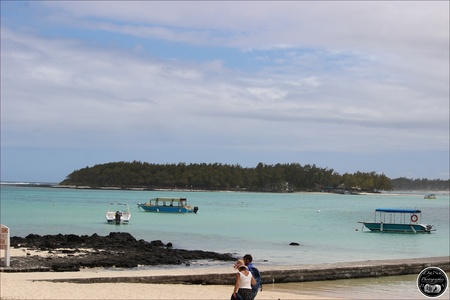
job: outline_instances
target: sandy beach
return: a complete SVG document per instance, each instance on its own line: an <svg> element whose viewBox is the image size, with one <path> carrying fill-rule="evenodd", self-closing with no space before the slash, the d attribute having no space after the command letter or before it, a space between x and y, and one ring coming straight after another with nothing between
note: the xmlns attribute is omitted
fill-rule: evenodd
<svg viewBox="0 0 450 300"><path fill-rule="evenodd" d="M101 283L89 284L67 283L56 283L45 281L37 281L35 280L62 278L63 277L78 277L83 276L87 277L95 275L95 271L73 273L1 273L1 299L103 299L230 299L233 287L229 285L189 285L157 284L121 283ZM265 289L256 299L329 299L294 293ZM152 276L153 272L146 271L144 276ZM109 276L114 274L103 274L103 276ZM122 276L127 275L120 272ZM134 272L133 276L138 275Z"/></svg>
<svg viewBox="0 0 450 300"><path fill-rule="evenodd" d="M79 272L19 272L15 273L1 272L0 298L5 300L20 299L56 299L60 300L71 299L230 299L233 289L233 285L198 285L164 284L122 283L97 283L91 284L60 282L51 282L51 280L59 279L110 277L134 277L170 275L171 276L197 274L229 273L232 278L235 273L230 263L230 268L188 268L166 269L157 268L149 270L138 271L134 270L127 270L83 269ZM258 299L330 299L306 295L302 295L294 292L284 291L278 291L272 286L259 294ZM46 256L45 252L25 249L11 249L11 258L32 255Z"/></svg>
<svg viewBox="0 0 450 300"><path fill-rule="evenodd" d="M1 299L9 300L16 299L132 299L229 299L233 289L233 285L169 284L135 283L118 282L114 283L90 283L56 282L51 280L85 279L122 277L177 276L181 275L214 274L224 274L234 278L235 272L230 264L230 268L222 267L153 268L144 270L89 268L91 269L82 269L78 272L1 272L1 286L0 293ZM303 289L292 289L286 288L286 284L265 284L263 291L259 293L256 299L348 299L345 294L337 293L336 297L324 296L319 290ZM11 249L11 258L29 255L47 255L43 252L24 249ZM261 267L260 271L273 271L277 267ZM323 290L327 283L323 282L317 285ZM301 266L293 266L289 267L283 266L289 269L301 268ZM417 299L423 296L416 292ZM395 299L395 297L383 299Z"/></svg>

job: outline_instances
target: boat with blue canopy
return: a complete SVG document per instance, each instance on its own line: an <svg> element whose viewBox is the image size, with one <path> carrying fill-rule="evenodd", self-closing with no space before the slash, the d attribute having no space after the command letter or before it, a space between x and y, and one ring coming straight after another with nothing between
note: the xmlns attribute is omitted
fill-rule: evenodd
<svg viewBox="0 0 450 300"><path fill-rule="evenodd" d="M198 209L198 206L192 207L187 204L187 198L173 198L163 197L161 198L154 198L145 203L138 203L138 208L142 208L144 211L151 212L174 213L197 213Z"/></svg>
<svg viewBox="0 0 450 300"><path fill-rule="evenodd" d="M375 222L368 222L364 221L360 222L367 228L371 231L382 232L391 232L414 233L429 233L434 230L431 225L423 224L421 222L421 211L416 209L403 209L381 208L377 208L375 211Z"/></svg>

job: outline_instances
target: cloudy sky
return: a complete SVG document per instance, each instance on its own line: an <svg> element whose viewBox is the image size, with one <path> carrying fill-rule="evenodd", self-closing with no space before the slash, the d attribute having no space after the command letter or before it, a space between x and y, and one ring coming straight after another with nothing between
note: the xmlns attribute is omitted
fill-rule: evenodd
<svg viewBox="0 0 450 300"><path fill-rule="evenodd" d="M351 1L221 2L155 1L1 1L1 181L59 182L76 169L114 161L143 161L153 163L220 163L254 167L260 162L267 164L298 162L332 169L341 174L358 171L383 173L390 177L449 179L449 1Z"/></svg>

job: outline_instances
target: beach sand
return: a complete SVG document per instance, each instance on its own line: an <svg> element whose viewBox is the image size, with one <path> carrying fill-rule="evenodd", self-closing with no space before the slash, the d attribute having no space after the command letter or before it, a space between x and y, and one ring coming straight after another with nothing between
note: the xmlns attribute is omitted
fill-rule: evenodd
<svg viewBox="0 0 450 300"><path fill-rule="evenodd" d="M233 286L203 285L175 285L124 283L102 283L88 284L66 283L38 282L32 280L48 278L48 274L40 273L3 273L1 276L1 299L56 299L60 300L69 299L230 299L233 290ZM330 299L280 291L269 290L261 292L256 299ZM88 276L88 272L81 272L82 275ZM60 274L55 274L58 279ZM66 275L75 275L73 274L63 274ZM146 272L147 276L151 274Z"/></svg>
<svg viewBox="0 0 450 300"><path fill-rule="evenodd" d="M147 270L125 270L83 269L79 272L46 272L0 273L0 297L5 300L20 299L56 299L60 300L71 299L230 299L233 289L233 285L198 285L164 284L122 283L73 283L44 281L46 280L75 278L152 276L165 275L185 275L192 274L229 273L232 278L235 273L230 263L230 269L222 268L201 267L191 268L158 268ZM312 295L304 295L290 291L277 291L272 285L258 294L257 299L330 299L329 297L323 298ZM46 255L42 252L23 249L11 249L11 258L27 255Z"/></svg>
<svg viewBox="0 0 450 300"><path fill-rule="evenodd" d="M207 274L229 274L232 279L236 275L231 263L229 267L206 267L202 266L188 267L157 267L139 270L133 269L82 269L78 272L22 272L16 273L0 272L0 298L5 300L20 299L46 299L50 300L81 299L216 299L230 299L234 285L164 284L130 283L88 283L54 282L50 280L97 278L167 276ZM275 299L424 299L424 297L417 289L415 282L416 275L409 275L407 283L390 287L392 281L395 277L388 277L384 280L376 279L379 283L366 279L335 280L286 284L265 284L263 291L258 294L255 300ZM45 252L23 249L11 249L11 258L28 255L47 256ZM277 266L261 266L259 271L272 271L277 270ZM298 270L303 268L307 265L301 266L283 266L283 270L290 269ZM327 268L323 265L315 265L314 269ZM389 261L377 261L382 265L391 263ZM448 290L441 298L448 299ZM448 257L444 258L448 262Z"/></svg>

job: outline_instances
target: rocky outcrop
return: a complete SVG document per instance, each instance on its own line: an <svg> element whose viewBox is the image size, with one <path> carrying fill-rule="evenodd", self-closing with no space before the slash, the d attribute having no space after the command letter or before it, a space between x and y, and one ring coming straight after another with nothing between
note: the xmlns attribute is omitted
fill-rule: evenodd
<svg viewBox="0 0 450 300"><path fill-rule="evenodd" d="M35 255L11 259L11 267L16 269L21 267L28 268L47 267L55 271L76 271L82 268L105 267L132 268L141 265L172 265L189 264L189 261L206 259L210 260L229 261L236 260L231 254L222 254L209 251L174 249L170 242L167 246L160 240L151 241L137 240L128 233L111 232L108 236L101 236L94 234L90 236L84 235L80 236L72 234L43 235L30 234L24 238L15 236L10 239L11 247L22 248L44 251L46 255L37 256Z"/></svg>

